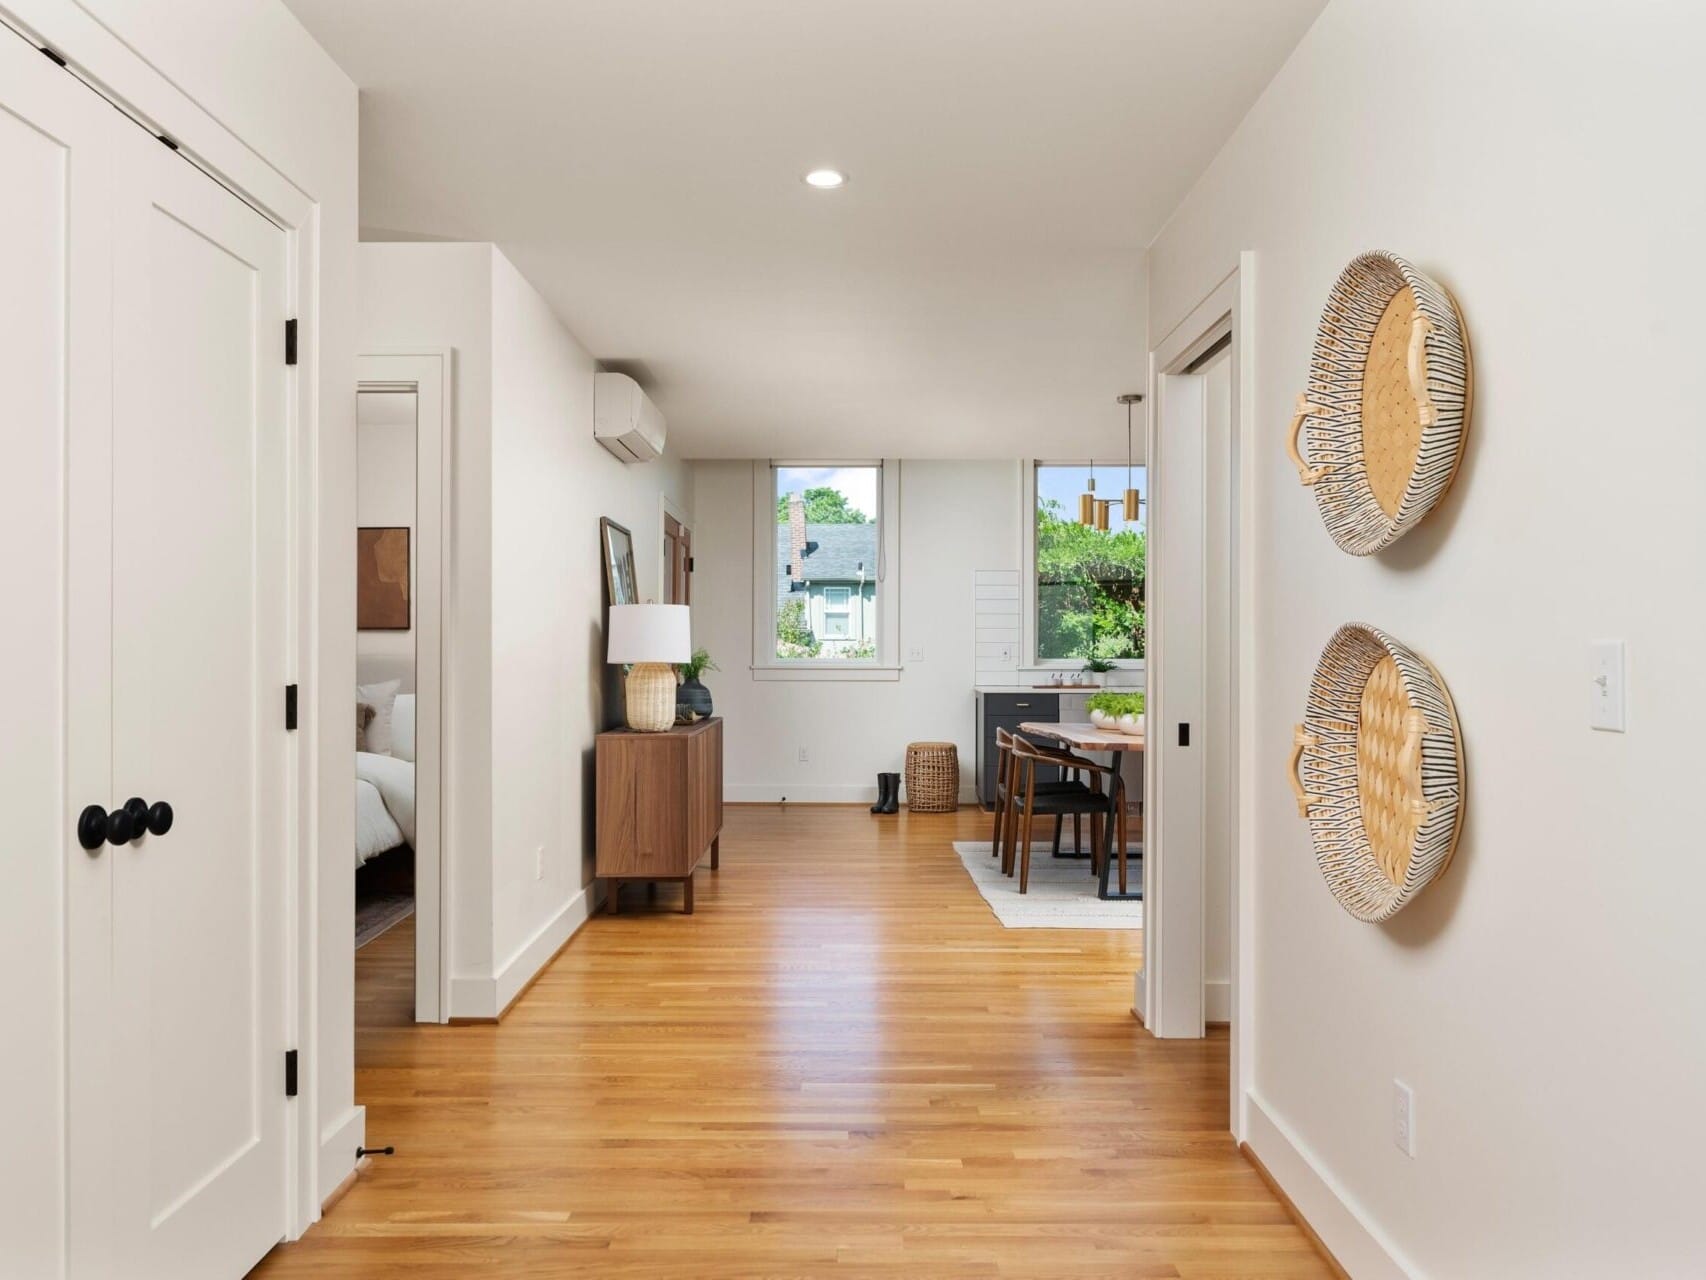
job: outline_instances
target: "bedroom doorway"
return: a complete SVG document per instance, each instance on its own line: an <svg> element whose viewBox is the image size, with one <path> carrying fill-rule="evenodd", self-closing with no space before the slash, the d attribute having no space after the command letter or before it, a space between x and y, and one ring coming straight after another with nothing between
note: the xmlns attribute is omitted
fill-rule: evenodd
<svg viewBox="0 0 1706 1280"><path fill-rule="evenodd" d="M358 389L355 557L357 650L355 728L354 932L357 1030L444 1019L441 898L444 820L443 767L443 495L449 353L362 356Z"/></svg>

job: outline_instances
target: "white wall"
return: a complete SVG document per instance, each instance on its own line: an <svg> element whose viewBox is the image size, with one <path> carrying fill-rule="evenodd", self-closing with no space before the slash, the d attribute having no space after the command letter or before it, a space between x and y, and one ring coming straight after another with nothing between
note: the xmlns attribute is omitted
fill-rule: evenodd
<svg viewBox="0 0 1706 1280"><path fill-rule="evenodd" d="M902 461L900 507L900 653L904 668L895 682L753 681L750 671L753 574L753 468L750 462L697 462L692 466L695 509L693 615L695 643L706 646L722 668L704 678L725 721L725 786L728 800L857 801L874 797L877 771L902 771L906 744L914 739L951 740L958 745L965 799L972 797L975 745L973 572L977 569L1018 569L1020 554L1020 470L1017 461ZM914 649L922 649L922 660L907 660ZM806 748L810 761L799 762L799 748Z"/></svg>
<svg viewBox="0 0 1706 1280"><path fill-rule="evenodd" d="M690 512L686 467L672 457L626 467L592 440L593 359L503 255L489 244L372 243L360 246L363 350L453 346L456 378L453 466L453 614L446 627L451 647L452 811L448 893L452 1015L494 1016L584 919L592 904L591 766L594 737L616 713L606 704L599 516L609 516L632 530L642 596L657 598L664 498Z"/></svg>
<svg viewBox="0 0 1706 1280"><path fill-rule="evenodd" d="M1694 5L1334 0L1151 250L1151 333L1165 334L1235 266L1239 249L1255 250L1255 617L1255 817L1253 1142L1354 1274L1450 1277L1686 1276L1705 1271L1696 1166L1706 1129L1698 1094L1706 1025L1698 942L1706 876L1698 817L1681 807L1700 787L1702 483L1706 452L1698 386L1706 181L1696 157L1706 106L1706 11ZM1456 292L1475 348L1476 402L1465 465L1441 509L1388 554L1355 560L1334 547L1284 455L1281 433L1305 376L1315 322L1336 272L1357 252L1376 246L1405 254ZM1438 665L1462 714L1468 762L1467 827L1448 875L1385 927L1356 923L1326 893L1283 775L1289 740L1320 645L1351 618L1385 627ZM1588 641L1627 638L1631 685L1628 735L1588 729ZM1391 1140L1393 1077L1415 1088L1417 1156L1407 1159Z"/></svg>
<svg viewBox="0 0 1706 1280"><path fill-rule="evenodd" d="M410 628L402 630L357 630L357 681L362 684L399 678L401 692L412 693L415 688L415 671L419 549L416 525L417 516L416 395L402 392L363 392L358 398L357 420L358 448L357 524L361 527L407 528L409 535Z"/></svg>
<svg viewBox="0 0 1706 1280"><path fill-rule="evenodd" d="M353 835L353 792L347 695L354 671L353 561L346 537L354 517L353 323L357 200L357 104L355 87L278 0L0 0L0 9L223 172L247 179L264 170L266 183L286 182L313 206L316 251L302 266L304 465L317 486L318 526L303 530L303 547L318 578L318 594L301 625L311 657L301 675L305 691L304 726L319 732L300 744L309 771L304 781L319 866L305 869L300 888L316 915L318 974L302 1048L317 1110L316 1131L329 1136L319 1153L305 1156L323 1192L329 1191L351 1166L363 1119L353 1100L353 897L334 888L346 882ZM10 1247L27 1233L63 1238L62 1223L34 1213L14 1231L11 1217L0 1219L0 1234ZM52 1178L55 1157L12 1145L5 1157ZM315 1195L294 1226L319 1211Z"/></svg>

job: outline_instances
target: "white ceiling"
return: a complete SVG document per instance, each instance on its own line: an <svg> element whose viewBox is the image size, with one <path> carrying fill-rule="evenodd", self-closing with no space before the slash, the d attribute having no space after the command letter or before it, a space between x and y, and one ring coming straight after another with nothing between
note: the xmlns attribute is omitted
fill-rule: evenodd
<svg viewBox="0 0 1706 1280"><path fill-rule="evenodd" d="M691 457L986 456L1124 454L1124 417L1113 396L1144 385L1142 251L1325 4L1322 0L428 0L286 0L362 90L361 218L366 238L494 239L597 358L637 376L667 415L673 450ZM827 164L851 175L844 190L819 193L799 181L805 170Z"/></svg>

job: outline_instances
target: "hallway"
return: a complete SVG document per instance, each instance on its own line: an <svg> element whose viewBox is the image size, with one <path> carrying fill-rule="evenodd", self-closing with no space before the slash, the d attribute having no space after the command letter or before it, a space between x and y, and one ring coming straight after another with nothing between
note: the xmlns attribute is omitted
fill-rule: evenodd
<svg viewBox="0 0 1706 1280"><path fill-rule="evenodd" d="M357 1099L366 1105L369 1142L395 1145L300 1243L278 1249L252 1274L268 1278L717 1277L1316 1277L1330 1272L1226 1134L1227 1045L1223 1031L1202 1042L1156 1043L1128 1012L1141 934L1001 929L964 874L949 841L988 837L980 813L876 819L857 808L729 808L719 872L699 871L696 915L679 915L679 887L663 886L655 905L632 886L617 917L600 914L584 927L499 1026L417 1027L407 1021L412 920L364 949L357 960Z"/></svg>

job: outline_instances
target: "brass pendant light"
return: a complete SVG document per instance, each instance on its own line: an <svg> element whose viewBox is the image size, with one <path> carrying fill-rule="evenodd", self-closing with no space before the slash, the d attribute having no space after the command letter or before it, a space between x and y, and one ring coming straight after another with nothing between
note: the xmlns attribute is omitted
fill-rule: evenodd
<svg viewBox="0 0 1706 1280"><path fill-rule="evenodd" d="M1132 406L1143 401L1143 394L1127 393L1117 397L1117 403L1122 403L1127 407L1128 467L1127 486L1124 492L1123 517L1127 523L1136 523L1140 517L1141 501L1139 492L1132 484Z"/></svg>
<svg viewBox="0 0 1706 1280"><path fill-rule="evenodd" d="M1089 468L1088 488L1086 493L1080 495L1078 521L1083 527L1094 527L1096 505L1095 492L1094 463L1092 459Z"/></svg>

